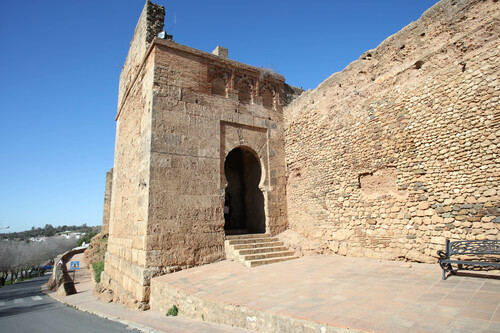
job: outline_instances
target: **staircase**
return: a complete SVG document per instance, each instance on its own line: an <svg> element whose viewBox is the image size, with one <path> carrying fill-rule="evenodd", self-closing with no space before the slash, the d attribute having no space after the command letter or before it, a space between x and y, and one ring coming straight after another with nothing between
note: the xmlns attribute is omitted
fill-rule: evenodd
<svg viewBox="0 0 500 333"><path fill-rule="evenodd" d="M225 246L226 254L226 258L230 260L241 261L246 267L252 267L284 261L298 258L293 251L289 250L284 244L276 238L272 237L268 234L245 234L243 235L226 235Z"/></svg>

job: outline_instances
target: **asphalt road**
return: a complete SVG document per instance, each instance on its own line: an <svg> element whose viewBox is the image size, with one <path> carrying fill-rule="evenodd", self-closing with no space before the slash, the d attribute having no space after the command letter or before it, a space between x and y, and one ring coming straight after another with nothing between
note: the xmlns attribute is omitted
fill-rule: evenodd
<svg viewBox="0 0 500 333"><path fill-rule="evenodd" d="M122 324L107 320L103 318L80 311L58 302L47 296L40 291L40 286L48 281L49 273L44 276L36 278L13 285L10 285L0 288L0 332L13 333L35 332L38 333L48 332L52 333L57 332L85 333L94 332L104 333L111 332L140 332Z"/></svg>

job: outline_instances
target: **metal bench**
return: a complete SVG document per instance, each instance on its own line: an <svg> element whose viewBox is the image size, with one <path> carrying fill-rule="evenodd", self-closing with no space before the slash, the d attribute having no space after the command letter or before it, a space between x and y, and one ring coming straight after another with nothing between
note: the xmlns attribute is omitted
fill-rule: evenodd
<svg viewBox="0 0 500 333"><path fill-rule="evenodd" d="M456 271L464 269L463 265L471 266L496 267L500 268L500 240L486 240L464 241L457 241L451 242L448 238L446 241L446 252L440 251L436 251L440 258L439 260L439 264L443 270L443 275L442 279L446 281L446 273L456 274ZM467 256L463 260L459 258L454 260L450 258L452 256ZM453 271L452 264L457 264L457 269Z"/></svg>

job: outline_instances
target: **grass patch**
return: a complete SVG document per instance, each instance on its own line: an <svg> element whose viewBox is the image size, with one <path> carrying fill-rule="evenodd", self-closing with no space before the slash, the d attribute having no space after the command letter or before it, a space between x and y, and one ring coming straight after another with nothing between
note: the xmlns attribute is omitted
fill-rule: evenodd
<svg viewBox="0 0 500 333"><path fill-rule="evenodd" d="M92 238L98 234L97 232L90 232L88 233L87 233L77 241L77 245L81 247L84 242L87 244L89 244Z"/></svg>
<svg viewBox="0 0 500 333"><path fill-rule="evenodd" d="M92 267L95 273L95 281L96 283L100 283L100 279L101 273L104 269L104 261L100 261L92 263Z"/></svg>
<svg viewBox="0 0 500 333"><path fill-rule="evenodd" d="M178 314L178 307L175 305L173 305L167 312L166 316L177 316Z"/></svg>
<svg viewBox="0 0 500 333"><path fill-rule="evenodd" d="M4 285L11 285L22 282L24 281L33 279L37 277L36 275L32 276L27 276L22 279L20 278L17 279L17 281L11 280L5 281Z"/></svg>

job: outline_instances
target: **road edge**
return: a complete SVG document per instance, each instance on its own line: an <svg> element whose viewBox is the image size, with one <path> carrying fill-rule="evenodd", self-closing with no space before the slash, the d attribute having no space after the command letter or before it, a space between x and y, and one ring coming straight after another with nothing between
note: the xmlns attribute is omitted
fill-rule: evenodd
<svg viewBox="0 0 500 333"><path fill-rule="evenodd" d="M46 282L40 287L40 291L46 295L57 301L75 309L84 312L109 320L123 324L134 329L136 329L142 332L149 333L164 333L164 332L148 326L140 324L104 313L98 311L92 310L79 306L74 305L61 299L54 296L54 292L50 291Z"/></svg>

